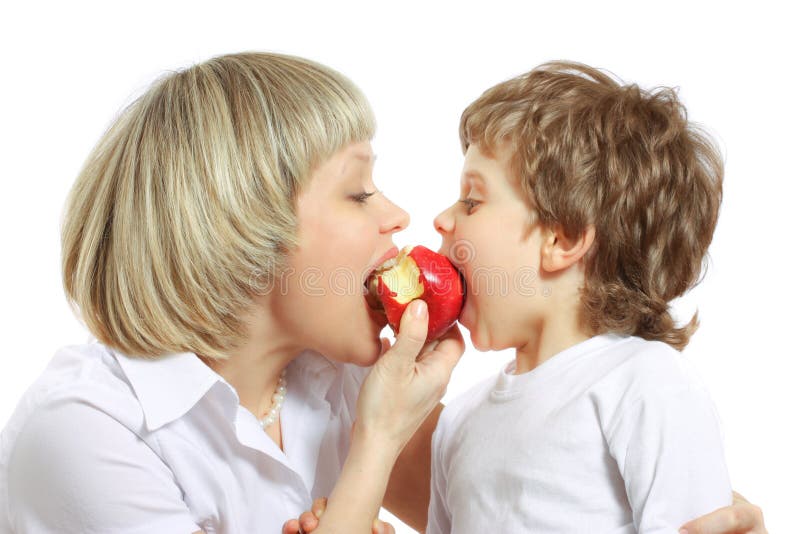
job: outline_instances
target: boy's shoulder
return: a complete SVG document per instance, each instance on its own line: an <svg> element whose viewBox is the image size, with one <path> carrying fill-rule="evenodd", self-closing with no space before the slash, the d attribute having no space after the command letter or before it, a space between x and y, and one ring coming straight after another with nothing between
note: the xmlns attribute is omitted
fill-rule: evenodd
<svg viewBox="0 0 800 534"><path fill-rule="evenodd" d="M683 354L664 342L644 339L636 336L628 336L627 342L610 347L608 374L610 378L615 378L648 390L662 390L692 384L698 384L699 380L695 371L687 359Z"/></svg>
<svg viewBox="0 0 800 534"><path fill-rule="evenodd" d="M632 407L644 405L656 406L669 405L676 399L691 399L698 403L711 402L708 392L699 375L685 355L664 342L648 340L630 335L627 342L612 348L598 362L588 390L605 428L614 427L619 415Z"/></svg>
<svg viewBox="0 0 800 534"><path fill-rule="evenodd" d="M586 353L578 354L578 359L562 363L560 377L552 379L572 384L585 391L609 389L618 392L625 391L630 396L659 393L687 387L705 389L697 373L685 355L664 342L644 339L637 336L605 335L605 343ZM467 416L489 399L498 382L498 375L503 375L503 370L480 381L448 402L440 418L447 425ZM513 360L505 368L513 366ZM558 369L559 365L550 365ZM541 384L534 386L540 388Z"/></svg>
<svg viewBox="0 0 800 534"><path fill-rule="evenodd" d="M496 376L492 375L479 381L466 390L460 393L447 402L440 416L437 430L451 427L481 405L489 396L497 380Z"/></svg>

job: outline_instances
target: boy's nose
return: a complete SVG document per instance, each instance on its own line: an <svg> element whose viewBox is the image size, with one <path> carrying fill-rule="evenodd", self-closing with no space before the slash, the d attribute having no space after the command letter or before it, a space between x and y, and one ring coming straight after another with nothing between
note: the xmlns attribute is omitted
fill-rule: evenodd
<svg viewBox="0 0 800 534"><path fill-rule="evenodd" d="M387 198L385 198L386 206L383 218L381 224L381 233L396 233L408 227L410 221L410 217L408 213Z"/></svg>
<svg viewBox="0 0 800 534"><path fill-rule="evenodd" d="M443 211L438 215L435 218L433 222L436 231L443 236L453 231L454 223L454 219L452 213L452 206Z"/></svg>

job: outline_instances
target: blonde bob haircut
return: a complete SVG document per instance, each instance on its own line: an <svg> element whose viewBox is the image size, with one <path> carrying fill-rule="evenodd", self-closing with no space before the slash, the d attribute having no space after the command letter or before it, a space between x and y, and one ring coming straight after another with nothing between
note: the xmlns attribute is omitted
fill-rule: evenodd
<svg viewBox="0 0 800 534"><path fill-rule="evenodd" d="M162 77L116 118L91 153L67 197L62 224L62 280L67 298L76 314L99 341L130 356L149 358L188 351L214 359L223 359L245 339L244 318L254 302L253 276L258 275L262 285L285 265L286 255L296 244L295 198L315 167L349 143L372 139L375 127L373 113L363 94L350 80L334 70L303 58L256 52L221 56Z"/></svg>

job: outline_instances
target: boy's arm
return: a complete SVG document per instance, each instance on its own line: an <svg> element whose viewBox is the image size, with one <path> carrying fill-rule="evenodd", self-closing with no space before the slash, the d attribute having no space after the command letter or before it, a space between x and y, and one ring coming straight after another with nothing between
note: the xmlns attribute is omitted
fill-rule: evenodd
<svg viewBox="0 0 800 534"><path fill-rule="evenodd" d="M427 517L428 521L425 532L427 534L449 534L452 529L452 523L450 515L446 505L445 494L446 481L444 478L444 467L442 449L444 445L443 440L444 429L443 425L439 425L433 436L432 443L432 457L430 491L430 500Z"/></svg>
<svg viewBox="0 0 800 534"><path fill-rule="evenodd" d="M692 386L682 385L667 390L656 388L644 392L640 398L625 407L608 440L610 452L617 462L624 481L637 532L674 532L684 523L701 515L731 504L731 491L717 419L712 402L704 392Z"/></svg>
<svg viewBox="0 0 800 534"><path fill-rule="evenodd" d="M431 439L444 406L441 402L431 413L423 423L403 450L394 466L383 502L383 506L401 520L419 532L423 532L426 528L428 507L430 496L431 472Z"/></svg>

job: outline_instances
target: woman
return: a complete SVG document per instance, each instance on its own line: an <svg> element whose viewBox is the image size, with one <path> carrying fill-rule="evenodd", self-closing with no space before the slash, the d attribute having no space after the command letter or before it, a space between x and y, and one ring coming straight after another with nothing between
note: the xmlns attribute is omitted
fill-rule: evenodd
<svg viewBox="0 0 800 534"><path fill-rule="evenodd" d="M440 342L423 348L427 320L422 302L408 307L396 344L377 338L384 322L369 311L361 291L368 272L393 252L392 235L408 225L408 215L375 190L371 175L374 120L362 93L339 73L303 59L269 54L249 53L219 57L159 80L117 119L93 151L69 195L62 232L63 279L66 295L96 340L61 350L23 398L2 434L0 446L0 532L277 532L285 519L306 510L315 496L331 495L317 532L367 532L382 502L417 526L424 521L428 444L445 384L465 345L455 328Z"/></svg>

